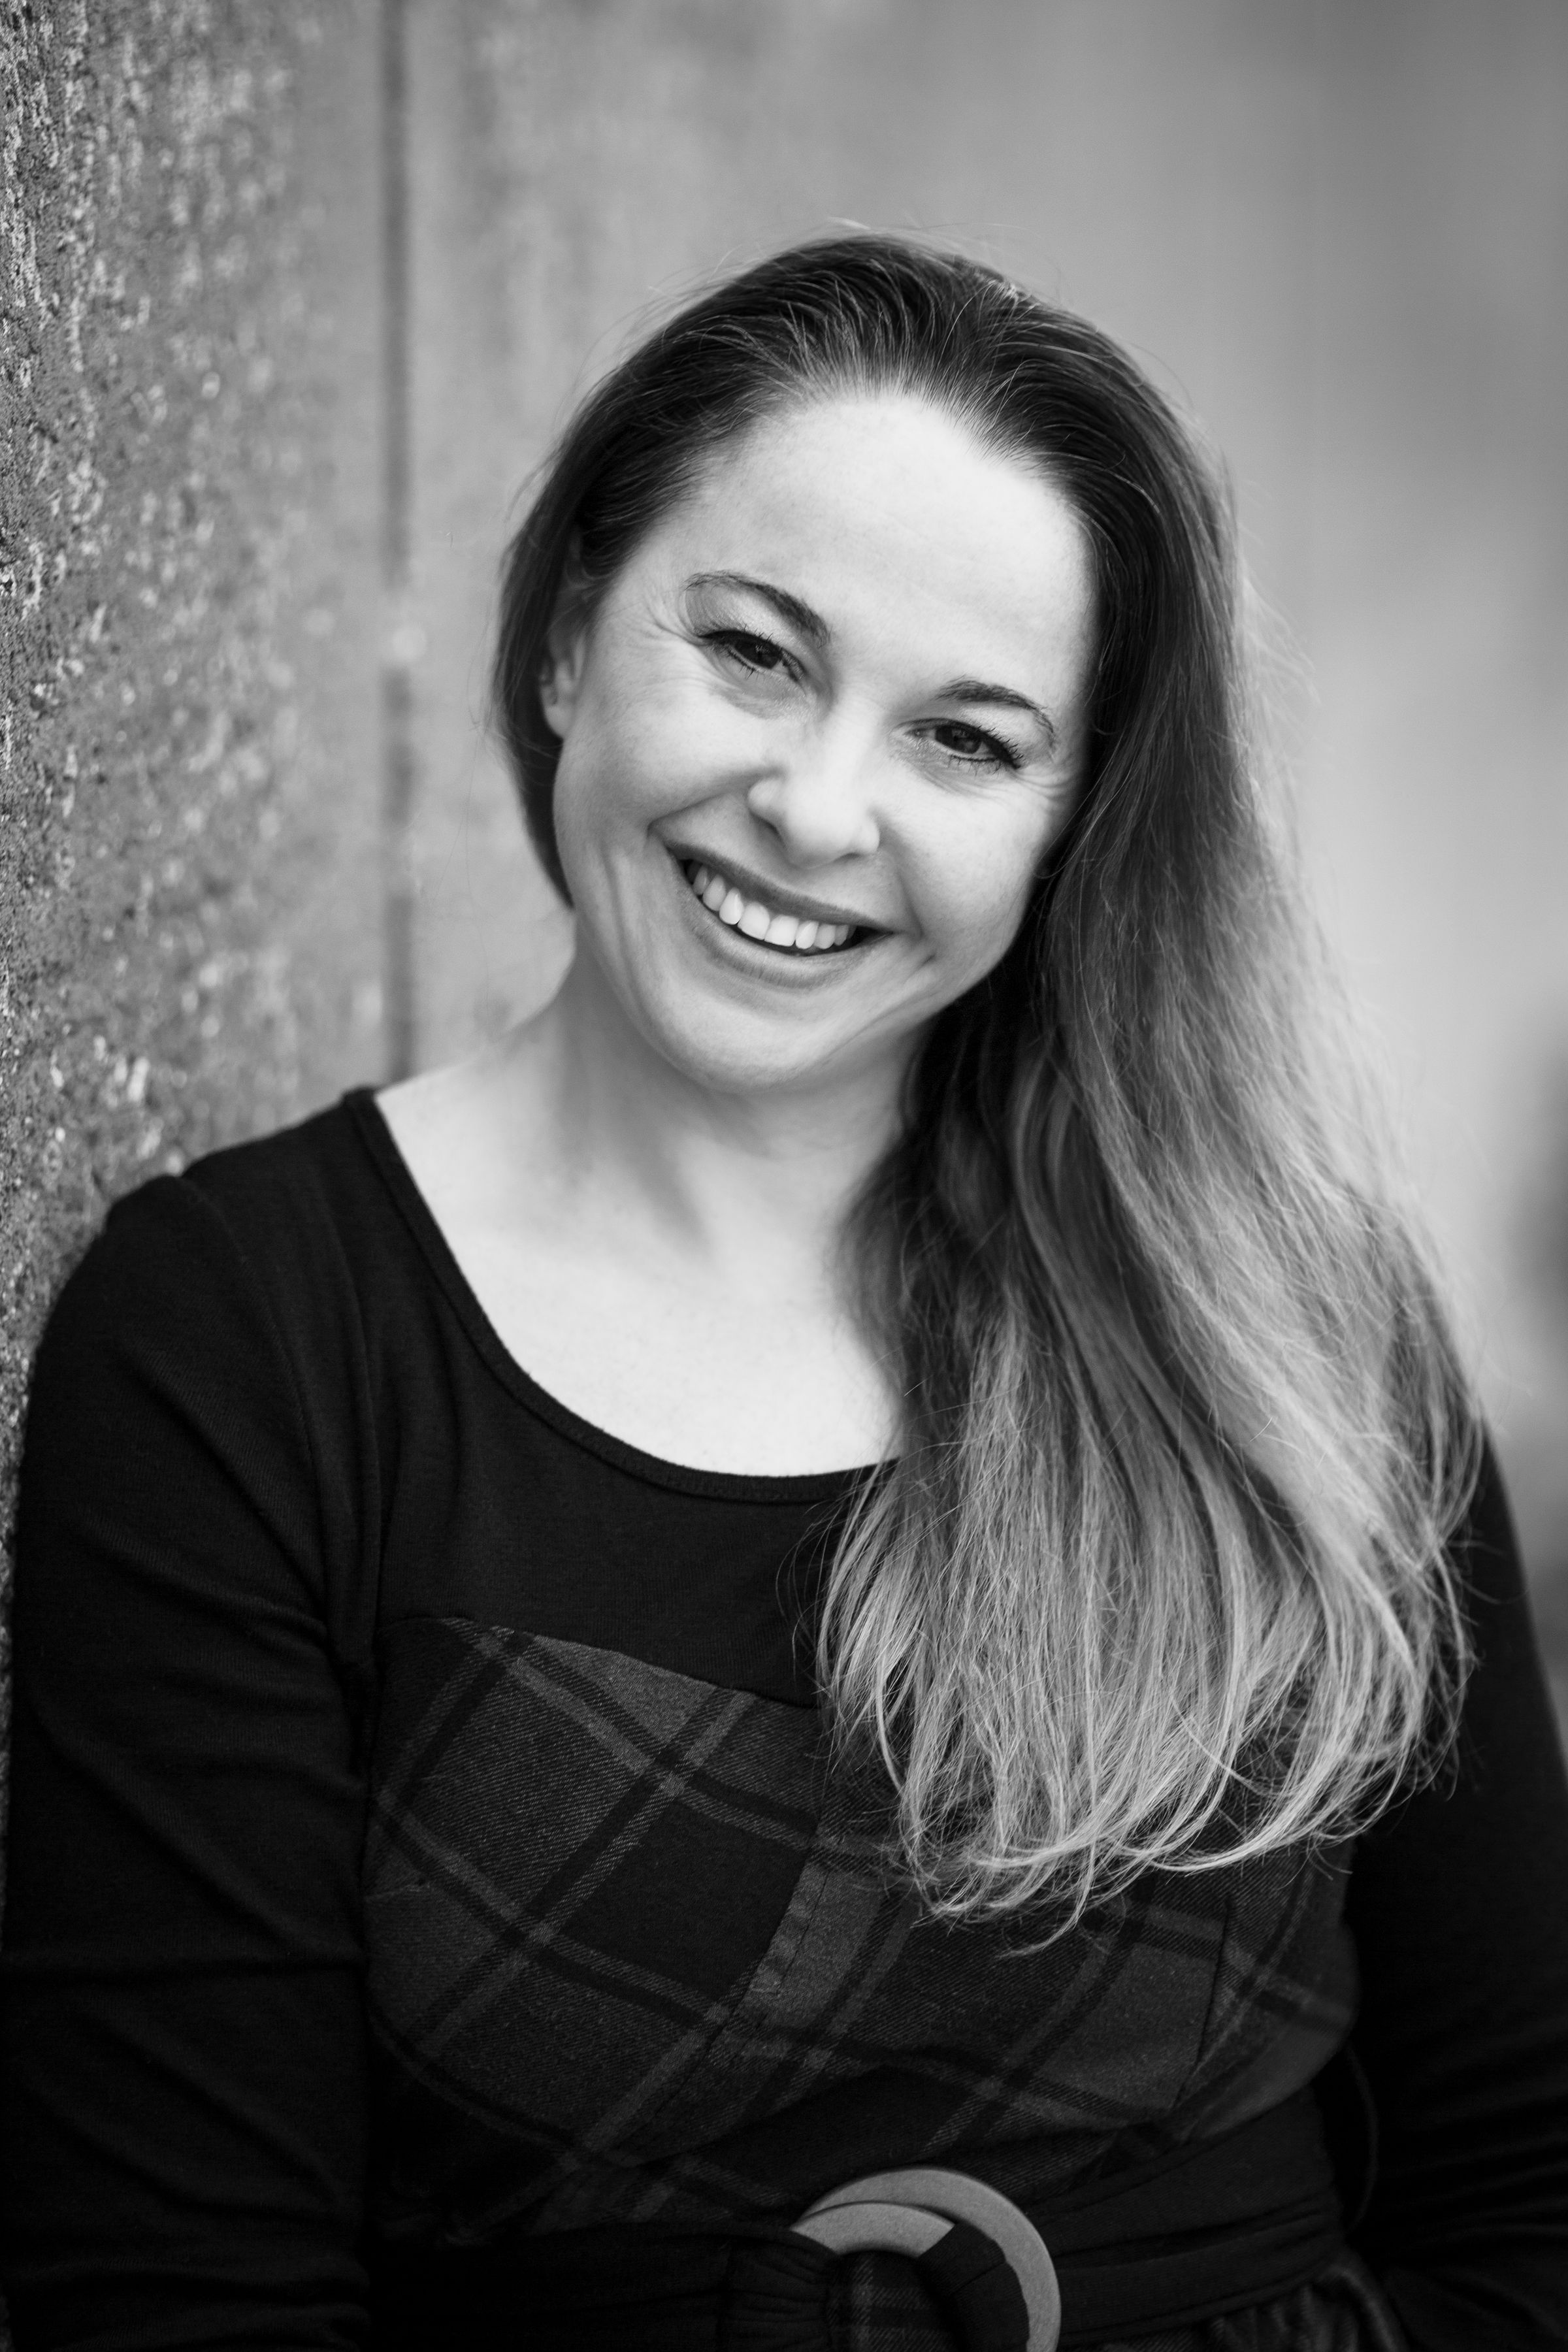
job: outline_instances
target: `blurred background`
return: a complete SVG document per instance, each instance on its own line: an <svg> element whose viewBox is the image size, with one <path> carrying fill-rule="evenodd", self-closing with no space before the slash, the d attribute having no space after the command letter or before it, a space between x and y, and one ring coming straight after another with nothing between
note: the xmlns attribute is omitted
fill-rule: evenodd
<svg viewBox="0 0 1568 2352"><path fill-rule="evenodd" d="M646 322L716 271L838 221L916 229L955 241L1094 318L1127 342L1226 457L1275 651L1278 695L1312 882L1386 1086L1505 1460L1564 1706L1568 1710L1568 13L1562 0L280 0L260 12L209 0L110 1L10 17L3 211L10 435L0 469L0 615L4 1103L8 1427L51 1286L109 1197L153 1171L313 1108L344 1086L456 1055L540 1001L569 953L569 926L534 869L483 716L497 565L524 485L574 398Z"/></svg>

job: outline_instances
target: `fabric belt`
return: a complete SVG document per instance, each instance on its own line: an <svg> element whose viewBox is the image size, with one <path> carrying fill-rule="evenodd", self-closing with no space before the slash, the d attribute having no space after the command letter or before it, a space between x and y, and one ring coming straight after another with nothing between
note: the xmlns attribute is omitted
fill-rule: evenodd
<svg viewBox="0 0 1568 2352"><path fill-rule="evenodd" d="M427 2352L450 2341L475 2352L826 2352L826 2300L835 2256L782 2224L762 2224L724 2234L674 2234L622 2226L564 2231L482 2247L376 2245L371 2259L374 2352ZM1077 2348L1189 2325L1284 2294L1319 2273L1344 2246L1342 2214L1317 2105L1309 2090L1220 2138L1184 2147L1058 2198L1021 2205L1050 2252L1061 2294L1061 2347ZM985 2308L985 2241L960 2231L934 2266L929 2254L919 2264L941 2303L968 2281L968 2341L975 2341L973 2311ZM1005 2295L992 2297L993 2332L979 2338L1000 2352L1020 2344Z"/></svg>

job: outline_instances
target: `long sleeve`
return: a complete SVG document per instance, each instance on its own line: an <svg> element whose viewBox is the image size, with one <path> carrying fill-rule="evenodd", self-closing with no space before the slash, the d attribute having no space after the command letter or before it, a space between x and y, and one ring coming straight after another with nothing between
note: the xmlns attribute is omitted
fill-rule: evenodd
<svg viewBox="0 0 1568 2352"><path fill-rule="evenodd" d="M331 1149L282 1141L151 1186L121 1206L62 1297L36 1368L20 1518L13 1841L0 2014L0 2166L5 2275L20 2352L342 2351L369 2336L362 2265L367 2090L360 1881L371 1646L379 1575L394 1617L473 1607L480 1622L532 1624L546 1581L500 1589L523 1573L511 1531L532 1512L532 1556L555 1558L546 1507L556 1487L537 1423L446 1313L401 1213L367 1186L340 1115ZM1359 2242L1396 2302L1415 2352L1532 2352L1568 2345L1568 1798L1500 1490L1489 1465L1462 1551L1479 1649L1454 1771L1389 1815L1362 1843L1349 1893L1364 1985L1358 2045L1382 2123L1382 2173ZM734 1559L734 1507L726 1504L722 1542L689 1516L669 1557ZM585 1577L576 1499L562 1555L577 1595ZM595 1559L615 1517L595 1467ZM603 1640L597 1620L565 1618L559 1637ZM772 1592L775 1538L752 1532Z"/></svg>
<svg viewBox="0 0 1568 2352"><path fill-rule="evenodd" d="M1536 2352L1568 2346L1568 1786L1501 1484L1489 1454L1456 1560L1469 1595L1476 1657L1451 1769L1384 1820L1366 1839L1351 1878L1349 1913L1363 1971L1363 2010L1355 2042L1378 2114L1377 2188L1360 2235L1418 2352Z"/></svg>
<svg viewBox="0 0 1568 2352"><path fill-rule="evenodd" d="M323 1486L289 1330L290 1301L259 1279L199 1186L163 1179L122 1203L62 1295L38 1359L26 1442L18 1546L13 1810L3 1994L5 2280L18 2350L248 2346L327 2352L363 2341L365 2283L358 2256L364 2173L365 2067L358 1868L363 1825L353 1679L331 1638Z"/></svg>

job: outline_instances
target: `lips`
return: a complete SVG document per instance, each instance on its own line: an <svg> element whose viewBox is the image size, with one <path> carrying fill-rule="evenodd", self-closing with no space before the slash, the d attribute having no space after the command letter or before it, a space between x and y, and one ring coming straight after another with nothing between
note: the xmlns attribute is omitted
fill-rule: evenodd
<svg viewBox="0 0 1568 2352"><path fill-rule="evenodd" d="M797 916L776 907L733 881L721 868L707 863L682 859L682 870L694 895L719 921L763 945L791 956L810 957L838 951L865 935L865 927Z"/></svg>

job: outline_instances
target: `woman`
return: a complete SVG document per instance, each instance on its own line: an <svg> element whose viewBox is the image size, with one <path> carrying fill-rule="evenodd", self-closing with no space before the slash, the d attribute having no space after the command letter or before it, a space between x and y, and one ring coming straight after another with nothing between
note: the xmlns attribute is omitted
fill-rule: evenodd
<svg viewBox="0 0 1568 2352"><path fill-rule="evenodd" d="M8 2276L20 2347L137 2345L1039 2345L1063 2343L1335 2352L1568 2343L1568 1807L1502 1505L1426 1276L1310 1023L1312 963L1247 759L1225 509L1182 426L1108 340L967 261L863 236L784 253L694 304L603 383L568 430L508 562L496 695L537 848L577 916L577 957L556 1001L495 1051L159 1181L120 1206L59 1306L37 1368L23 1506L7 2032Z"/></svg>

